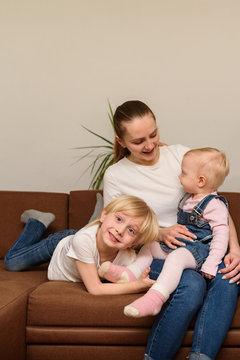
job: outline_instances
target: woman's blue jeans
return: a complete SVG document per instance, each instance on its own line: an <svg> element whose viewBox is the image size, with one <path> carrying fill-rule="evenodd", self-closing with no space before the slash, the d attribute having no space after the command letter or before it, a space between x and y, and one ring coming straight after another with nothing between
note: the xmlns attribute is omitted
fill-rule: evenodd
<svg viewBox="0 0 240 360"><path fill-rule="evenodd" d="M194 360L199 359L206 360L215 358L227 333L232 320L237 303L238 291L238 286L235 284L229 284L228 280L222 280L222 275L219 274L207 284L204 278L197 272L193 270L187 269L183 273L178 287L163 308L155 322L152 328L148 341L145 359L160 360L169 360L173 359L181 344L184 336L192 319L200 308L195 327L192 348L189 359ZM163 260L154 260L151 267L150 277L156 279L162 268L163 264ZM220 267L224 267L223 262Z"/></svg>
<svg viewBox="0 0 240 360"><path fill-rule="evenodd" d="M4 261L6 269L10 271L20 271L25 270L33 266L38 265L49 262L56 247L59 241L68 235L75 234L77 230L71 230L71 229L58 232L50 235L42 241L42 237L46 231L46 227L39 221L35 219L29 219L19 237L9 250L5 257Z"/></svg>

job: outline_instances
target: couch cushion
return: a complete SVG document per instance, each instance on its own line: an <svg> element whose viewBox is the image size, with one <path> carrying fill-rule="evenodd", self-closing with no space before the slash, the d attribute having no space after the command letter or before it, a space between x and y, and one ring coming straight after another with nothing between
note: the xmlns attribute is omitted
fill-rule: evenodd
<svg viewBox="0 0 240 360"><path fill-rule="evenodd" d="M91 222L95 220L99 217L102 212L103 208L103 195L101 193L97 192L96 195L96 203L93 214L92 215L88 222L90 223Z"/></svg>
<svg viewBox="0 0 240 360"><path fill-rule="evenodd" d="M126 317L123 313L123 307L141 295L137 294L115 296L98 296L89 294L82 283L75 283L60 281L50 281L42 284L31 293L29 297L28 316L28 325L71 326L98 326L102 327L111 325L112 326L144 326L142 327L150 326L153 322L153 317L141 319L134 319Z"/></svg>
<svg viewBox="0 0 240 360"><path fill-rule="evenodd" d="M0 210L0 226L1 230L0 247L0 258L3 258L10 247L18 237L22 230L24 225L20 221L20 216L25 209L35 209L47 212L52 212L56 215L56 219L50 226L47 233L51 233L68 228L68 194L59 193L29 192L7 191L0 191L0 201L1 205Z"/></svg>
<svg viewBox="0 0 240 360"><path fill-rule="evenodd" d="M77 230L81 228L86 225L89 221L94 211L96 203L96 193L98 192L102 194L102 190L96 191L98 190L81 190L79 191L72 191L70 192L69 201L69 227Z"/></svg>
<svg viewBox="0 0 240 360"><path fill-rule="evenodd" d="M44 265L37 267L32 268L31 270L19 272L10 272L5 269L3 260L0 260L0 291L1 295L0 298L0 312L6 310L6 306L20 296L27 294L40 284L47 280L47 265Z"/></svg>
<svg viewBox="0 0 240 360"><path fill-rule="evenodd" d="M22 272L9 272L5 270L3 260L0 260L0 316L1 334L0 338L1 358L4 359L13 360L17 359L21 360L25 360L25 337L26 315L27 301L29 292L31 291L42 282L46 281L46 266L36 268L32 271Z"/></svg>
<svg viewBox="0 0 240 360"><path fill-rule="evenodd" d="M228 200L229 206L229 211L233 219L236 229L238 236L239 242L240 240L240 216L239 218L240 210L240 193L236 192L220 192L220 194L224 196Z"/></svg>

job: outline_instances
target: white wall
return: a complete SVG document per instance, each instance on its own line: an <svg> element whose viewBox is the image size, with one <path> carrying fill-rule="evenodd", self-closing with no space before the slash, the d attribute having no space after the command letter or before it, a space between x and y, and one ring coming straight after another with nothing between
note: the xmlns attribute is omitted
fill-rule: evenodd
<svg viewBox="0 0 240 360"><path fill-rule="evenodd" d="M67 191L88 188L90 174L80 177L89 160L72 165L82 152L70 149L74 147L101 143L81 128L82 124L111 139L113 135L107 116L109 98L113 108L129 99L139 99L147 103L155 113L158 121L162 141L172 144L180 142L190 147L196 147L208 145L218 147L226 152L231 162L231 173L222 189L229 191L240 191L240 179L238 155L240 109L239 105L240 63L240 0L233 0L63 0L0 0L0 118L1 122L0 143L0 189L5 190Z"/></svg>

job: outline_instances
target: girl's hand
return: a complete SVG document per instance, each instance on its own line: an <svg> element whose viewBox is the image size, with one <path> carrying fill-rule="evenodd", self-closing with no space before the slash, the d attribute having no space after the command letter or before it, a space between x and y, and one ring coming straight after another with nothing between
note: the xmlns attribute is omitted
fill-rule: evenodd
<svg viewBox="0 0 240 360"><path fill-rule="evenodd" d="M234 253L235 252L230 252L225 256L224 261L226 267L220 270L219 272L223 274L223 279L230 279L229 283L235 283L239 284L240 282L240 252L239 250Z"/></svg>
<svg viewBox="0 0 240 360"><path fill-rule="evenodd" d="M193 241L196 237L194 234L189 231L188 231L187 227L183 225L175 224L175 225L165 228L160 228L159 231L159 241L163 241L166 245L172 249L176 249L176 245L181 246L185 246L185 243L181 242L175 238L182 238L186 240Z"/></svg>
<svg viewBox="0 0 240 360"><path fill-rule="evenodd" d="M140 277L136 280L135 281L137 288L139 291L139 292L147 290L155 283L155 280L150 279L149 277L150 267L147 267L143 272Z"/></svg>

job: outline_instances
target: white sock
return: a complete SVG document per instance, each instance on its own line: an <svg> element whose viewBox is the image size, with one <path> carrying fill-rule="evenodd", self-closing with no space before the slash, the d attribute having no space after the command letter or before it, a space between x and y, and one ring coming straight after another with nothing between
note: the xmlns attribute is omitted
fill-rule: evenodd
<svg viewBox="0 0 240 360"><path fill-rule="evenodd" d="M55 215L52 213L42 212L37 210L31 209L23 212L21 216L21 220L23 223L27 223L27 221L31 218L35 219L43 223L46 228L55 220Z"/></svg>

